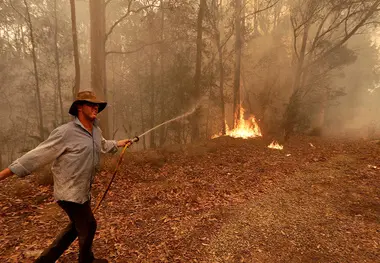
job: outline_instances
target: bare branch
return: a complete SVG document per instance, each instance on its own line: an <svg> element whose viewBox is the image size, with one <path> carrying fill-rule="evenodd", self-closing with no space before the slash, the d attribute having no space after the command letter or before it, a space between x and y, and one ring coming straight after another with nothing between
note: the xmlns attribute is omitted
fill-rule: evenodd
<svg viewBox="0 0 380 263"><path fill-rule="evenodd" d="M333 30L338 28L339 27L344 23L349 20L349 18L357 14L363 12L361 11L357 11L350 14L347 14L347 16L337 23L336 22L338 18L341 15L337 14L334 20L330 25L328 29L326 30L315 39L315 44L326 35L330 33L332 33ZM347 36L348 32L346 29L346 34ZM348 27L348 24L347 25Z"/></svg>
<svg viewBox="0 0 380 263"><path fill-rule="evenodd" d="M125 51L110 51L106 52L106 55L111 54L130 54L135 53L145 48L145 47L159 44L163 43L165 41L159 40L161 41L158 41L150 43L146 43L141 46L140 47L133 50Z"/></svg>
<svg viewBox="0 0 380 263"><path fill-rule="evenodd" d="M293 29L293 46L295 54L298 60L299 60L299 56L297 46L297 35L298 37L296 30L295 22L295 18L291 16L290 18Z"/></svg>
<svg viewBox="0 0 380 263"><path fill-rule="evenodd" d="M225 48L224 47L233 35L233 31L231 31L227 37L226 37L224 41L221 45L221 48Z"/></svg>
<svg viewBox="0 0 380 263"><path fill-rule="evenodd" d="M29 27L29 24L28 19L15 8L12 2L12 0L9 1L11 6L13 10L25 20L28 24Z"/></svg>
<svg viewBox="0 0 380 263"><path fill-rule="evenodd" d="M350 6L347 12L347 14L344 20L344 30L346 35L348 35L348 17L350 13L351 7L352 6Z"/></svg>
<svg viewBox="0 0 380 263"><path fill-rule="evenodd" d="M357 32L367 21L377 10L379 5L380 5L380 0L376 0L369 9L365 16L364 16L356 26L337 43L332 47L321 55L321 56L304 67L303 71L307 70L309 68L313 65L319 62L340 47L350 39L353 35L357 33Z"/></svg>
<svg viewBox="0 0 380 263"><path fill-rule="evenodd" d="M262 12L267 10L275 6L280 0L276 0L275 2L271 4L269 2L267 6L261 9L256 10L253 12L247 14L242 18L245 19L243 18L248 18Z"/></svg>
<svg viewBox="0 0 380 263"><path fill-rule="evenodd" d="M131 11L130 10L133 0L130 0L128 4L127 12L115 22L114 23L110 28L108 32L106 33L105 37L105 41L107 40L109 36L112 32L115 27L130 14Z"/></svg>
<svg viewBox="0 0 380 263"><path fill-rule="evenodd" d="M107 40L109 36L113 31L116 26L132 13L138 13L144 10L148 9L152 7L159 7L161 6L156 6L155 3L156 2L155 0L152 4L145 6L144 6L135 10L131 10L131 6L133 1L131 0L130 1L128 4L128 7L126 13L113 23L113 24L110 28L108 32L106 33L105 37L105 41Z"/></svg>
<svg viewBox="0 0 380 263"><path fill-rule="evenodd" d="M295 31L298 31L299 29L307 24L310 24L310 22L314 16L318 11L319 10L314 10L314 12L309 14L309 16L307 18L303 19L302 23L301 23L297 26L295 25L297 25L296 21L295 16L290 16L292 17L291 18L293 17L293 21L294 23L293 27Z"/></svg>
<svg viewBox="0 0 380 263"><path fill-rule="evenodd" d="M321 38L319 38L321 30L322 30L323 26L327 19L330 15L334 9L332 8L325 16L322 20L321 23L320 23L318 28L314 39L310 50L313 51L315 48L317 41Z"/></svg>
<svg viewBox="0 0 380 263"><path fill-rule="evenodd" d="M372 21L368 22L364 24L363 25L363 26L372 25L380 25L380 21Z"/></svg>

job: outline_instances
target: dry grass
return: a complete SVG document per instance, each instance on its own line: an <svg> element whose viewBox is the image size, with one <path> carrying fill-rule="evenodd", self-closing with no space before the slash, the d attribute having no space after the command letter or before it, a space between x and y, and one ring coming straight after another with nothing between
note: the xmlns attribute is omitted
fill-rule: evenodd
<svg viewBox="0 0 380 263"><path fill-rule="evenodd" d="M109 193L96 216L99 226L94 246L95 254L107 258L112 262L221 262L378 262L380 241L379 233L380 225L380 177L379 162L380 148L378 144L364 141L343 141L320 139L313 137L301 137L287 143L284 151L277 151L266 148L268 142L261 140L236 140L229 138L221 138L197 144L137 153L128 153ZM24 203L13 202L14 193L10 191L19 181L13 179L0 186L0 193L8 193L7 199L1 194L0 221L5 227L0 230L0 242L4 245L0 250L1 262L32 262L32 256L26 257L24 252L43 249L68 220L61 211L55 209L51 199L45 199L37 205L36 196L43 186L35 186L23 196ZM97 179L95 189L98 193L103 189L110 174L103 171ZM77 245L73 245L59 262L75 262ZM116 156L105 163L112 169ZM14 205L10 209L8 203Z"/></svg>

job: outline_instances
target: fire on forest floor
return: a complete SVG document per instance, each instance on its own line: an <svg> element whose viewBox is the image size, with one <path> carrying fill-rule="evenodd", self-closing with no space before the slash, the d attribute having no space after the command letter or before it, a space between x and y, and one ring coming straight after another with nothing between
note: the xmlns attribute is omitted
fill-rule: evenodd
<svg viewBox="0 0 380 263"><path fill-rule="evenodd" d="M97 213L98 227L94 245L95 256L108 258L110 262L302 262L378 262L380 241L380 169L380 145L372 142L325 139L314 137L297 137L286 143L282 152L267 148L269 143L262 138L244 140L225 137L221 137L194 145L178 145L144 152L128 153L106 199ZM51 242L68 221L65 215L54 203L51 186L37 186L34 174L25 179L11 178L0 184L0 262L33 262L33 258ZM94 191L99 194L110 178L116 156L107 161L105 167L107 171L101 171L97 178ZM58 262L75 262L77 247L76 242Z"/></svg>

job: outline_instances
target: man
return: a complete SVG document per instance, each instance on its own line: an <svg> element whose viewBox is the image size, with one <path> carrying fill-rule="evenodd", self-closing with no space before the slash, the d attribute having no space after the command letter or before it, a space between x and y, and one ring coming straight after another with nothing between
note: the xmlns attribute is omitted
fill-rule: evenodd
<svg viewBox="0 0 380 263"><path fill-rule="evenodd" d="M48 139L15 161L7 168L0 172L0 181L15 174L21 177L26 176L39 167L53 161L52 170L54 181L54 196L58 204L67 214L71 222L57 237L55 241L45 250L35 262L40 263L54 263L78 236L79 244L79 263L107 263L106 259L95 259L92 252L92 244L96 229L96 221L90 207L91 187L95 173L95 167L99 164L99 153L116 152L118 147L124 147L129 140L112 141L103 139L96 115L106 107L106 102L98 100L93 92L89 91L78 92L76 100L71 105L69 113L75 116L74 120L59 127L52 131Z"/></svg>

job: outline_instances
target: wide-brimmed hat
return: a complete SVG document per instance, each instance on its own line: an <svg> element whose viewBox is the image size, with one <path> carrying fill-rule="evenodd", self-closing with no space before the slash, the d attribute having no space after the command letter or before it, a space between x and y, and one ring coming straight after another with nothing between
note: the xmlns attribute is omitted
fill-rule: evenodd
<svg viewBox="0 0 380 263"><path fill-rule="evenodd" d="M82 91L78 93L77 96L75 100L72 104L69 110L69 113L72 115L77 116L78 112L77 111L77 104L84 103L82 102L87 102L94 103L99 105L98 112L99 113L100 112L106 107L107 103L107 102L97 99L95 93L91 91Z"/></svg>

